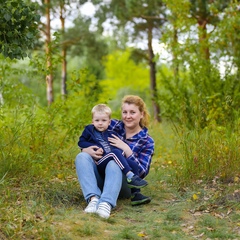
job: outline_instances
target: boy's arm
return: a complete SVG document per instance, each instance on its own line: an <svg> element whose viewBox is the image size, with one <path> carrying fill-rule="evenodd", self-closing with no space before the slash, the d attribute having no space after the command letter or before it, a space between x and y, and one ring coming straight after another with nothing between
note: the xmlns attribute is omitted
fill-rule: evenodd
<svg viewBox="0 0 240 240"><path fill-rule="evenodd" d="M85 128L83 132L82 131L82 135L79 138L78 145L81 149L86 148L87 148L94 145L94 144L90 142L91 135L87 129Z"/></svg>

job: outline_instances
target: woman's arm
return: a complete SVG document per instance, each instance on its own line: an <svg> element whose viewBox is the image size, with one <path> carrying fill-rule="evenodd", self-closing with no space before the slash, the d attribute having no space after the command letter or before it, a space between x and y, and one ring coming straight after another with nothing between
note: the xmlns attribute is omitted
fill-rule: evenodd
<svg viewBox="0 0 240 240"><path fill-rule="evenodd" d="M91 141L90 142L91 136L91 135L89 131L86 127L82 133L82 134L79 139L78 144L78 145L81 149L82 152L86 152L87 153L95 160L99 160L101 157L102 159L103 149L98 146Z"/></svg>
<svg viewBox="0 0 240 240"><path fill-rule="evenodd" d="M89 154L94 160L98 160L102 158L103 150L104 149L97 147L99 146L89 146L91 147L84 148L83 147L82 152L85 152Z"/></svg>
<svg viewBox="0 0 240 240"><path fill-rule="evenodd" d="M151 162L153 154L154 154L154 143L151 138L149 141L149 139L145 141L138 145L139 144L134 145L132 150L133 154L130 156L128 158L129 161L133 161L137 163L139 167L139 176L143 178L144 177L148 174L150 167Z"/></svg>
<svg viewBox="0 0 240 240"><path fill-rule="evenodd" d="M109 137L108 139L112 146L114 146L123 150L127 159L130 161L133 161L137 163L139 167L140 171L139 175L140 177L144 177L148 174L150 167L151 162L154 151L154 142L152 138L151 137L147 137L142 139L140 139L132 144L130 142L130 144L132 148L126 143L116 136L112 135L114 137Z"/></svg>

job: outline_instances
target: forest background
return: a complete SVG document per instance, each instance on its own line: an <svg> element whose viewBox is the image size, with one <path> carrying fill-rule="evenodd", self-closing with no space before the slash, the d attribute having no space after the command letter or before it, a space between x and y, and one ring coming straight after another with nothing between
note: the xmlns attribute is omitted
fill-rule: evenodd
<svg viewBox="0 0 240 240"><path fill-rule="evenodd" d="M61 181L74 178L74 159L79 150L76 144L82 129L91 119L90 111L93 105L100 102L107 103L113 110L113 117L120 118L120 108L121 98L127 94L135 94L141 96L146 102L152 117L150 132L155 138L156 144L153 166L158 178L163 168L170 172L168 181L179 190L199 182L210 183L217 180L222 183L235 183L238 187L240 175L239 147L240 143L239 135L240 119L239 114L240 96L240 6L237 0L220 0L216 1L196 0L140 0L85 1L65 0L23 1L12 0L8 1L1 0L0 30L0 112L0 135L0 187L7 197L1 200L5 210L4 200L10 197L9 189L21 189L34 182L39 184L44 179ZM162 128L172 129L166 138L172 142L167 150L159 145ZM2 231L7 237L14 233L16 228L3 219L1 226ZM92 13L86 6L92 6ZM16 195L13 202L20 198ZM199 195L193 195L196 200Z"/></svg>

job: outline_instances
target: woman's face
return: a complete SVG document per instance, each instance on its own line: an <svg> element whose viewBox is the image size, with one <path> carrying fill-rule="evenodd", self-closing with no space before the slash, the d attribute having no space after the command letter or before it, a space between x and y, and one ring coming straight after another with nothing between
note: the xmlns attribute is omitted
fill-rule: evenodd
<svg viewBox="0 0 240 240"><path fill-rule="evenodd" d="M143 113L141 113L138 107L134 104L132 104L124 103L122 106L122 120L125 126L125 127L130 128L134 128L138 127L140 122L141 118L143 118Z"/></svg>

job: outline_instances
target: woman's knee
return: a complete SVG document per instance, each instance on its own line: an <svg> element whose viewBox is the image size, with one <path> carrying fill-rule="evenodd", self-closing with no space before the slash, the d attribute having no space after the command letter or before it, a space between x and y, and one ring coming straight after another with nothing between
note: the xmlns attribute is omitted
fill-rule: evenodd
<svg viewBox="0 0 240 240"><path fill-rule="evenodd" d="M76 157L75 161L75 165L78 165L79 163L88 162L93 162L93 160L91 156L87 153L83 152L80 152Z"/></svg>
<svg viewBox="0 0 240 240"><path fill-rule="evenodd" d="M113 171L121 172L121 170L117 164L114 160L110 160L107 164L107 166L106 167L111 169Z"/></svg>

